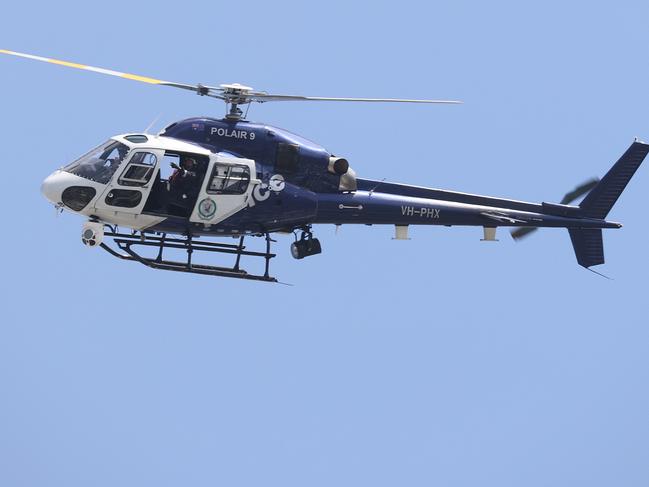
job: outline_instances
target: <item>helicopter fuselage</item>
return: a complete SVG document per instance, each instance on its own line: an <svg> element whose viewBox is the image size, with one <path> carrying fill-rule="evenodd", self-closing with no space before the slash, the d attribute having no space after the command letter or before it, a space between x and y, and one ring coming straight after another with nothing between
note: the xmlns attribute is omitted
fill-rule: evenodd
<svg viewBox="0 0 649 487"><path fill-rule="evenodd" d="M597 228L617 228L620 224L582 217L577 207L531 203L357 178L346 160L334 156L320 145L282 129L264 124L208 118L190 118L170 125L157 136L142 134L128 134L112 138L114 144L123 144L128 154L106 182L94 176L82 173L72 174L64 169L47 179L43 191L49 199L67 209L113 224L144 231L199 235L233 235L295 230L313 224L387 224L405 227L412 225L468 225L492 228L500 226L525 226ZM204 165L195 179L196 191L185 201L185 210L169 211L169 201L159 201L170 194L168 181L161 177L161 161L169 155L196 158ZM245 167L247 172L246 187L234 192L221 189L210 190L218 178L217 167ZM87 187L93 187L93 196L82 209L67 203L64 197L65 187ZM133 181L124 177L133 170L134 160L141 154L150 154L154 162L146 180Z"/></svg>

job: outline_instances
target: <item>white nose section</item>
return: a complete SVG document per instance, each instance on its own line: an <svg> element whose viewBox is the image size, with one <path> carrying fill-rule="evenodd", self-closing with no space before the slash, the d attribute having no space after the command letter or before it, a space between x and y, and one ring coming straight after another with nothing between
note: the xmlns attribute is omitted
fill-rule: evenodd
<svg viewBox="0 0 649 487"><path fill-rule="evenodd" d="M55 204L61 203L62 192L67 187L68 183L65 179L66 179L61 173L61 171L56 171L46 178L41 185L41 192L46 199Z"/></svg>

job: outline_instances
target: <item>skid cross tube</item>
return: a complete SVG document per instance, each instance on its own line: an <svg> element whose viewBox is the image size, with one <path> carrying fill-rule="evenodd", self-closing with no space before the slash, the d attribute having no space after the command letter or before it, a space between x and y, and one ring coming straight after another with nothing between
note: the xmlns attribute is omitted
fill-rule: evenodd
<svg viewBox="0 0 649 487"><path fill-rule="evenodd" d="M205 241L197 243L191 235L185 239L177 238L168 238L166 232L159 236L142 233L140 235L119 233L111 231L105 233L104 236L111 238L118 247L119 251L112 248L105 243L101 243L101 248L114 256L123 260L138 262L150 268L205 275L271 282L277 282L276 278L269 275L269 261L277 255L270 252L270 236L266 233L266 252L258 252L246 250L244 243L244 236L240 237L238 244L228 244L219 242ZM227 267L193 263L192 258L194 252L203 252L236 255L236 260L233 267ZM240 268L241 256L264 258L264 275L251 274ZM175 249L184 250L188 253L186 262L166 260L163 255L164 249ZM158 248L157 258L144 257L133 249L138 246Z"/></svg>

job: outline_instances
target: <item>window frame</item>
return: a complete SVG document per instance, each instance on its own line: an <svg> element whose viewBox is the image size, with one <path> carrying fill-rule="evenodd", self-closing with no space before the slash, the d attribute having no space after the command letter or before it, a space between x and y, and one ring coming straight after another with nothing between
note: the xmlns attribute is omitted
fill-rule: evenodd
<svg viewBox="0 0 649 487"><path fill-rule="evenodd" d="M109 190L104 200L104 201L107 206L119 208L135 208L139 206L142 201L142 191L135 189L124 189L114 188ZM134 198L129 201L129 194Z"/></svg>
<svg viewBox="0 0 649 487"><path fill-rule="evenodd" d="M158 157L155 153L145 150L135 150L131 156L123 171L118 178L118 185L132 187L142 187L149 183L152 177L155 172L158 161ZM145 168L149 171L145 172L145 177L136 179L126 177L128 173L133 167ZM139 154L144 154L143 159L147 154L153 158L153 164L148 164L140 161L134 162L134 159L138 157Z"/></svg>
<svg viewBox="0 0 649 487"><path fill-rule="evenodd" d="M109 140L97 146L76 159L62 168L62 170L69 173L100 184L109 184L125 160L131 153L131 148L127 145L117 140L109 139ZM116 148L118 152L118 157L108 158ZM125 150L124 154L120 156L120 150ZM88 168L92 166L94 168L88 173ZM105 153L106 157L102 157Z"/></svg>
<svg viewBox="0 0 649 487"><path fill-rule="evenodd" d="M219 162L215 162L206 185L206 193L213 195L241 195L246 193L250 187L251 179L251 175L250 166L243 164L235 164ZM228 189L228 183L231 177L231 171L236 168L240 168L243 169L243 173L247 176L245 187L239 189L235 191ZM227 189L222 189L216 190L212 189L213 182L216 177L222 178L224 182L223 186ZM223 167L227 168L228 171L224 179L217 174L218 169ZM238 178L239 186L244 179L242 178Z"/></svg>

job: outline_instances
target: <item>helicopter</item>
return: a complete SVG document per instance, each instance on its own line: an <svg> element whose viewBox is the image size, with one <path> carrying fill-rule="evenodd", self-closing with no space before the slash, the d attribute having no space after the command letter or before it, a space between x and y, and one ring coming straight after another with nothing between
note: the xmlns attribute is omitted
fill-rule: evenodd
<svg viewBox="0 0 649 487"><path fill-rule="evenodd" d="M293 233L295 238L289 249L294 258L301 259L321 253L323 248L313 232L313 225L394 225L396 240L406 240L410 225L474 226L483 228L483 241L496 241L497 227L511 227L512 238L518 240L543 227L567 228L578 264L588 269L604 262L602 229L621 228L622 224L605 219L647 154L649 145L636 139L602 179L589 180L567 193L559 203L535 203L396 183L357 177L348 160L305 138L272 125L246 120L249 105L274 101L313 101L457 104L461 101L378 98L337 98L272 94L236 83L216 86L178 83L3 49L0 53L128 79L149 84L173 87L225 102L226 112L223 118L195 117L173 122L156 135L144 132L116 135L49 175L42 183L41 192L57 208L87 217L80 236L84 246L101 248L119 259L140 263L151 268L222 277L279 282L270 274L272 233ZM234 260L230 266L194 262L197 253L227 255ZM262 259L264 273L249 272L242 267L242 259ZM246 239L260 236L266 243L262 252L248 249ZM168 259L169 252L187 254L183 260ZM235 243L223 243L221 236L238 239ZM121 232L119 227L131 229L130 233ZM570 204L585 195L578 205ZM174 173L165 174L168 165Z"/></svg>

